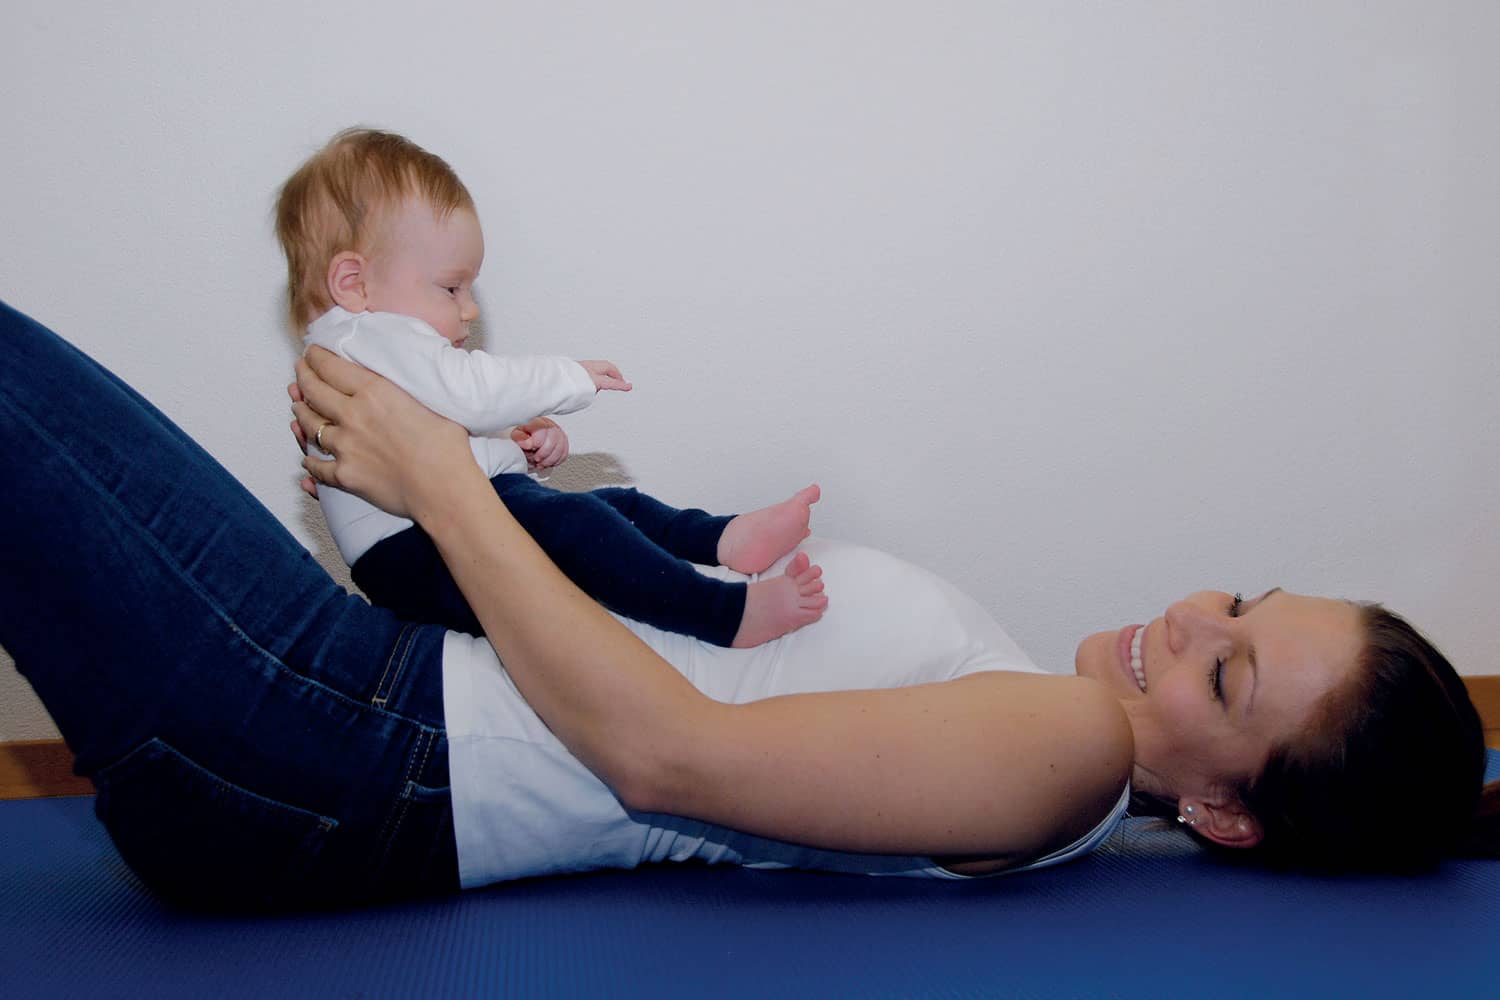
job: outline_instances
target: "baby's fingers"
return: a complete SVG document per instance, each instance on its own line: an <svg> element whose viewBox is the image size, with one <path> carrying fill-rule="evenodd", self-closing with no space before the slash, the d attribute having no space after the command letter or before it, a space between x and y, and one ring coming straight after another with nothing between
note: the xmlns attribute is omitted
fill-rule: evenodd
<svg viewBox="0 0 1500 1000"><path fill-rule="evenodd" d="M539 466L548 467L554 466L560 463L565 455L565 444L555 437L549 437L536 450L534 460Z"/></svg>
<svg viewBox="0 0 1500 1000"><path fill-rule="evenodd" d="M625 380L619 368L612 362L605 360L588 360L579 363L589 372L597 390L607 390L628 391L632 388L631 383Z"/></svg>

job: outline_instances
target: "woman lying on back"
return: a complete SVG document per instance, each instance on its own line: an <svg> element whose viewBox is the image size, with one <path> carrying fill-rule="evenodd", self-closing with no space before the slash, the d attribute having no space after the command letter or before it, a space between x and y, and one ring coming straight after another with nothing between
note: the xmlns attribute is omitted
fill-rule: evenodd
<svg viewBox="0 0 1500 1000"><path fill-rule="evenodd" d="M618 622L580 594L513 523L469 455L465 434L373 375L317 352L301 368L303 433L319 429L335 462L308 465L313 474L420 523L437 544L493 643L398 621L342 592L263 508L169 422L101 368L25 317L0 309L0 455L13 541L0 571L0 635L99 789L97 810L127 861L154 887L178 897L222 905L322 904L448 889L519 875L684 857L939 876L1014 870L1086 850L1111 829L1129 787L1168 802L1199 835L1234 848L1259 845L1321 864L1428 864L1472 831L1483 761L1478 720L1452 667L1398 619L1379 610L1276 591L1244 601L1227 594L1196 593L1146 625L1089 636L1078 648L1078 677L1041 676L977 607L937 579L870 551L828 545L818 553L839 594L825 620L756 651L712 650Z"/></svg>

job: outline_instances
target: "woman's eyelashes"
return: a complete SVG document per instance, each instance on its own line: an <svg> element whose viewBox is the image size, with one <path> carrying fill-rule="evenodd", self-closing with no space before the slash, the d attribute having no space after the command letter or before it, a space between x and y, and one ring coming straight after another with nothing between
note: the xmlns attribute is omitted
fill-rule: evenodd
<svg viewBox="0 0 1500 1000"><path fill-rule="evenodd" d="M1209 673L1209 682L1212 699L1219 702L1223 702L1222 680L1225 661L1221 659L1217 659ZM1236 592L1228 606L1227 610L1229 617L1234 618L1239 616L1243 602L1242 594Z"/></svg>

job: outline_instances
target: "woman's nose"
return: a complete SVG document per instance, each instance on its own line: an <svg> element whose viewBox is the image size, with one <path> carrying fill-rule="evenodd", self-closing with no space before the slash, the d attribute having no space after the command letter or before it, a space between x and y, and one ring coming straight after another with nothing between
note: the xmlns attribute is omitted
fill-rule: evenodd
<svg viewBox="0 0 1500 1000"><path fill-rule="evenodd" d="M1192 600L1181 600L1169 606L1164 615L1167 626L1168 647L1176 655L1180 655L1189 649L1196 640L1218 638L1226 628L1225 622Z"/></svg>

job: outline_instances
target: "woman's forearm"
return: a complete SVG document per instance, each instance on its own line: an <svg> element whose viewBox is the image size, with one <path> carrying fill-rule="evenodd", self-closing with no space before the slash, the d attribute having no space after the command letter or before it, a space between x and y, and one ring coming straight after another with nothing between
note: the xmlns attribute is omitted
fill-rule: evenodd
<svg viewBox="0 0 1500 1000"><path fill-rule="evenodd" d="M692 745L692 734L718 706L696 690L686 679L566 578L511 516L473 462L425 490L413 507L413 516L433 540L507 670L531 706L567 747L631 806L651 809L664 776L681 754L676 747Z"/></svg>

